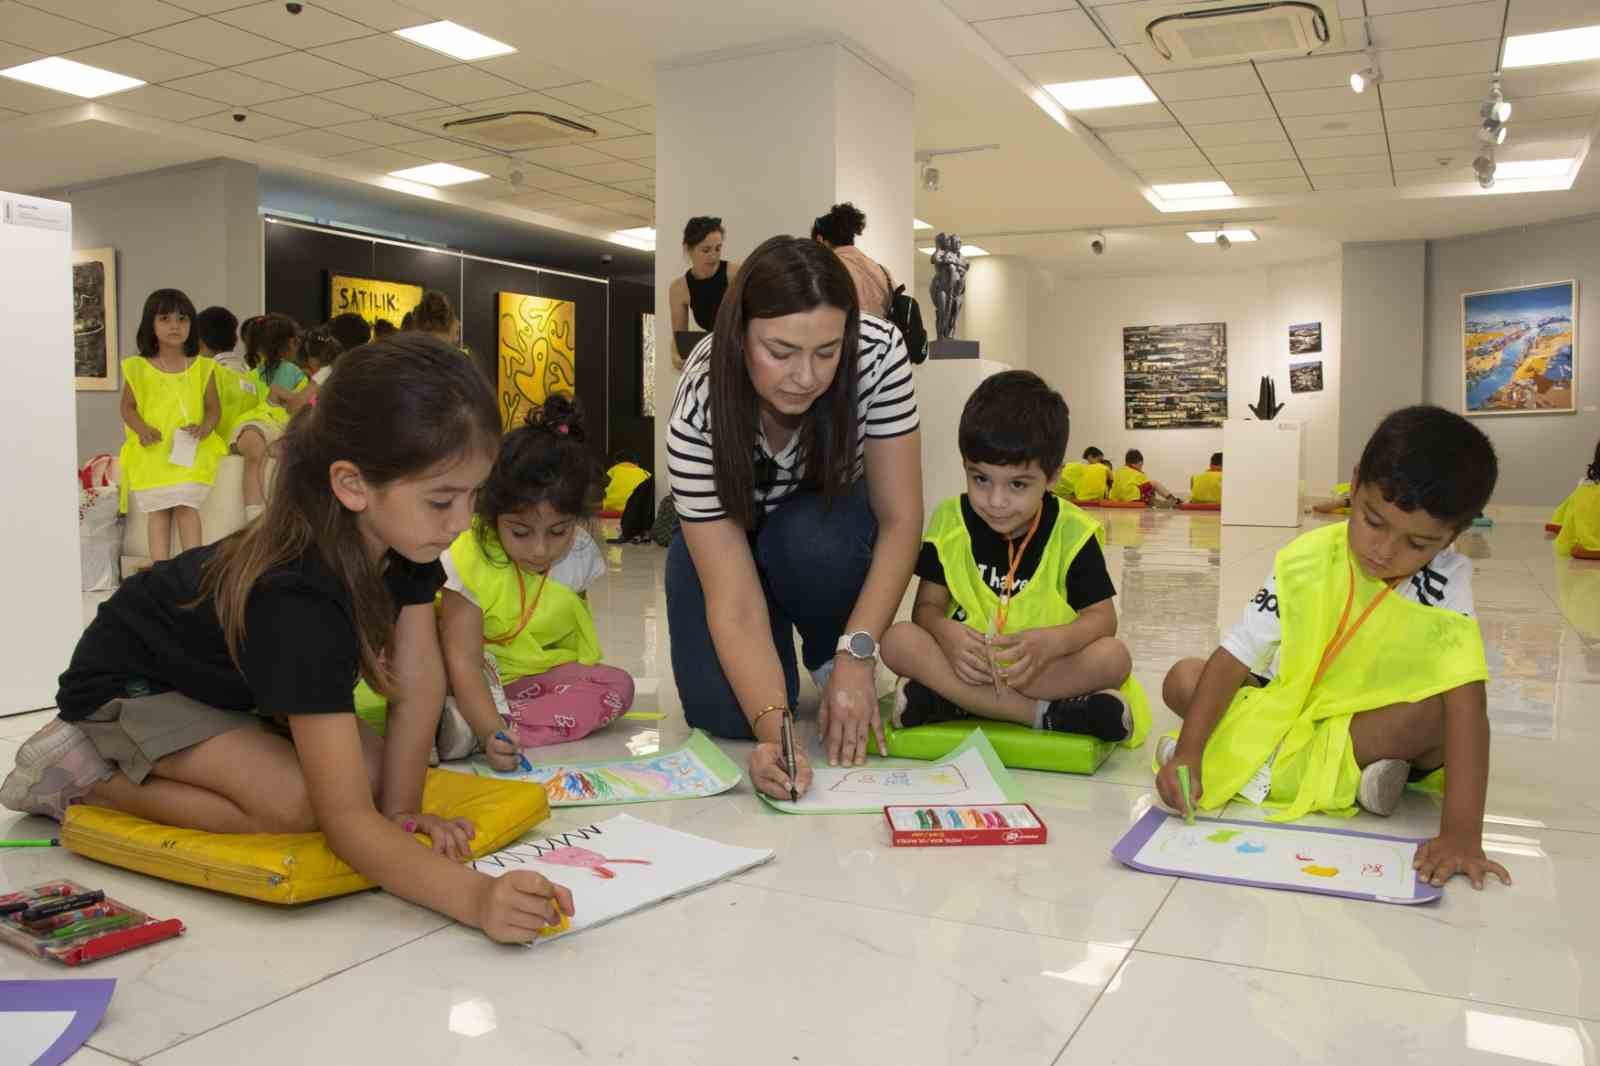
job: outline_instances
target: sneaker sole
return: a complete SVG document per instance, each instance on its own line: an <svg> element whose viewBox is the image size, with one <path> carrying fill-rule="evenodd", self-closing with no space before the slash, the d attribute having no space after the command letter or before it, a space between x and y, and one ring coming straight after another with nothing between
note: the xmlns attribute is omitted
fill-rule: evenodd
<svg viewBox="0 0 1600 1066"><path fill-rule="evenodd" d="M1359 783L1357 801L1359 805L1370 813L1383 817L1389 817L1398 806L1409 776L1409 765L1405 760L1389 759L1378 761L1363 769Z"/></svg>

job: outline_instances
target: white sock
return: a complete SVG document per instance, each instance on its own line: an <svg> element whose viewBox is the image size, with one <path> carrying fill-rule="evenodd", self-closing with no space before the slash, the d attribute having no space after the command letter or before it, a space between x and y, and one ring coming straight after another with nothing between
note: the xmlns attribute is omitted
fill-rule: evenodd
<svg viewBox="0 0 1600 1066"><path fill-rule="evenodd" d="M244 507L244 513L246 522L252 522L262 514L264 509L264 505L258 504L254 505L246 504Z"/></svg>
<svg viewBox="0 0 1600 1066"><path fill-rule="evenodd" d="M1044 718L1050 707L1050 701L1044 700L1040 700L1036 702L1035 716L1033 725L1033 729L1040 730L1044 729Z"/></svg>

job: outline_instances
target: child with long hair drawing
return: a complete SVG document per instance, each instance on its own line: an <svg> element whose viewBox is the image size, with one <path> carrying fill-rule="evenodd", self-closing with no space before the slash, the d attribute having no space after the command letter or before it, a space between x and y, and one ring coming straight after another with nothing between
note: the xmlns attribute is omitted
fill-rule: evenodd
<svg viewBox="0 0 1600 1066"><path fill-rule="evenodd" d="M495 879L465 867L472 825L420 813L424 777L446 689L433 602L446 577L438 558L471 522L473 495L490 470L501 432L494 393L478 370L449 345L418 334L373 344L347 357L317 406L289 424L268 508L258 521L216 545L193 550L125 581L86 630L60 683L58 717L23 744L0 792L5 807L61 819L76 801L123 811L155 822L219 833L323 832L334 853L384 889L509 942L525 942L573 910L569 892L526 870ZM387 735L381 740L351 714L352 687L358 674L391 699ZM418 846L408 826L432 838L432 850Z"/></svg>
<svg viewBox="0 0 1600 1066"><path fill-rule="evenodd" d="M633 703L634 683L625 671L600 663L601 651L587 602L554 571L572 551L576 536L599 512L606 479L603 467L586 442L582 414L570 397L557 393L530 413L527 423L506 436L493 470L479 494L473 528L461 534L442 559L447 578L440 603L440 636L453 699L441 727L438 744L441 758L455 758L481 748L493 768L506 772L519 766L521 748L576 740L618 718ZM496 700L499 679L505 682L503 711ZM495 662L492 670L485 662L486 650Z"/></svg>

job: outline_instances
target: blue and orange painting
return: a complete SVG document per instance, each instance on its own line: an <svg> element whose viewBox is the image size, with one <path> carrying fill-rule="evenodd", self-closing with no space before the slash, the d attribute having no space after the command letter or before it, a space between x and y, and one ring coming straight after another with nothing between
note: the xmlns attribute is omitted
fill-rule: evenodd
<svg viewBox="0 0 1600 1066"><path fill-rule="evenodd" d="M1574 376L1576 356L1576 282L1567 282L1468 294L1463 296L1463 340L1465 413L1470 414L1498 414L1570 412L1574 410Z"/></svg>

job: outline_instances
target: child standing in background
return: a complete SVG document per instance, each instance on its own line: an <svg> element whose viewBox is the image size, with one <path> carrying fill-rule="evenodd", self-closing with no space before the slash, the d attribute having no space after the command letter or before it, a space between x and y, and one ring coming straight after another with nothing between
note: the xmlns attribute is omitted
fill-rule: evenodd
<svg viewBox="0 0 1600 1066"><path fill-rule="evenodd" d="M1143 471L1144 457L1139 449L1129 449L1125 456L1125 466L1116 473L1111 487L1109 499L1114 502L1138 502L1151 503L1157 498L1175 504L1178 499L1161 484L1149 478Z"/></svg>
<svg viewBox="0 0 1600 1066"><path fill-rule="evenodd" d="M1211 456L1209 470L1192 476L1191 483L1191 503L1222 503L1222 484L1223 452L1217 452Z"/></svg>
<svg viewBox="0 0 1600 1066"><path fill-rule="evenodd" d="M174 518L183 549L198 547L204 537L198 508L209 494L225 445L213 434L222 414L212 359L197 355L199 341L193 328L196 312L190 299L178 289L161 289L149 295L136 336L140 355L124 360L121 417L127 429L121 455L124 512L129 500L148 517L148 542L152 560L169 559Z"/></svg>
<svg viewBox="0 0 1600 1066"><path fill-rule="evenodd" d="M1063 499L1072 500L1076 495L1078 480L1088 464L1096 464L1104 457L1100 449L1090 446L1083 451L1082 460L1065 463L1051 490L1053 494Z"/></svg>
<svg viewBox="0 0 1600 1066"><path fill-rule="evenodd" d="M440 634L456 715L447 710L437 742L441 758L457 758L481 748L493 768L508 772L519 765L520 749L579 739L619 717L633 703L634 685L627 672L600 663L601 651L588 605L572 588L551 579L551 571L570 553L576 533L598 514L605 483L605 472L585 441L581 414L570 397L557 393L530 412L528 423L505 436L492 472L479 494L473 527L460 535L443 558L446 580L439 606ZM501 710L484 663L486 650L493 656L507 706Z"/></svg>

